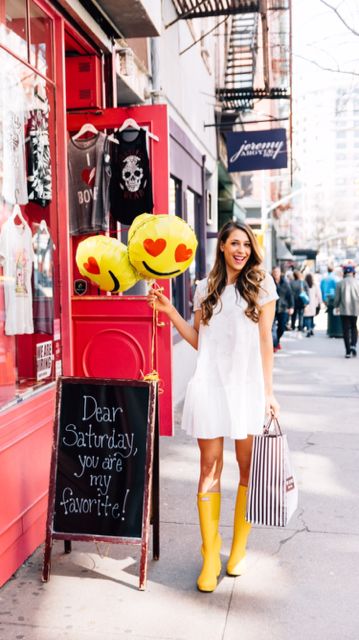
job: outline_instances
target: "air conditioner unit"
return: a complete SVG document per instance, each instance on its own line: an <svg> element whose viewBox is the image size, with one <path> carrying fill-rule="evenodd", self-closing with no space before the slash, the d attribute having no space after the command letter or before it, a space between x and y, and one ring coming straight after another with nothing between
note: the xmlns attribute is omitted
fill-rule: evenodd
<svg viewBox="0 0 359 640"><path fill-rule="evenodd" d="M101 63L99 58L93 54L88 56L76 56L66 57L65 63L66 71L66 105L67 109L95 108L101 108L102 104L101 93Z"/></svg>

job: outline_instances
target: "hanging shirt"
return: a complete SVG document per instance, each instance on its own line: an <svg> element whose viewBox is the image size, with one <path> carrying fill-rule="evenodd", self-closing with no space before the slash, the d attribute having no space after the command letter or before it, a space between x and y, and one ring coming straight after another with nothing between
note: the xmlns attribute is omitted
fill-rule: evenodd
<svg viewBox="0 0 359 640"><path fill-rule="evenodd" d="M69 198L70 220L70 235L80 235L108 229L109 200L110 158L106 145L107 136L100 131L96 136L89 139L77 140L70 139L68 145Z"/></svg>
<svg viewBox="0 0 359 640"><path fill-rule="evenodd" d="M5 302L5 331L6 335L30 334L34 332L32 309L32 295L31 286L32 264L34 259L31 230L27 224L18 225L10 218L3 224L0 235L0 261L3 267Z"/></svg>
<svg viewBox="0 0 359 640"><path fill-rule="evenodd" d="M111 170L110 193L110 210L113 217L123 224L130 225L136 216L143 213L151 213L153 209L152 183L149 165L149 161L146 144L146 132L143 128L138 131L125 131L113 133L119 144L111 144Z"/></svg>
<svg viewBox="0 0 359 640"><path fill-rule="evenodd" d="M3 144L2 157L2 171L3 175L2 186L2 195L5 201L11 204L28 204L28 199L26 173L25 140L25 126L28 116L28 109L26 95L21 82L11 73L0 70L1 97L0 102Z"/></svg>
<svg viewBox="0 0 359 640"><path fill-rule="evenodd" d="M47 228L41 229L41 224L32 239L34 254L34 265L33 280L34 286L33 309L34 332L38 333L53 334L53 320L54 316L53 301L53 253L54 245L50 234Z"/></svg>
<svg viewBox="0 0 359 640"><path fill-rule="evenodd" d="M50 150L48 121L49 113L49 102L46 100L44 107L31 110L28 125L28 133L27 137L28 143L28 174L27 178L28 184L28 195L29 201L34 202L43 207L47 206L51 201L52 197L52 180Z"/></svg>

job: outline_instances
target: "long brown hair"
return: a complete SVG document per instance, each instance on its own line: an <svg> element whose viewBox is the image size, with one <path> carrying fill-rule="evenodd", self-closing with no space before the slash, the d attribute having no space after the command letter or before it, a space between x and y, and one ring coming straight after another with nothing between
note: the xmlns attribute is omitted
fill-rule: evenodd
<svg viewBox="0 0 359 640"><path fill-rule="evenodd" d="M236 289L248 304L244 314L254 322L259 322L260 308L258 301L259 291L261 281L265 278L265 273L261 267L262 263L262 257L260 248L254 233L250 227L244 223L237 221L229 221L223 225L219 232L217 242L215 263L210 272L208 278L208 292L206 298L201 302L202 318L203 324L207 325L213 314L214 309L220 300L220 297L227 283L227 276L226 265L224 255L221 249L221 245L225 243L231 233L235 230L240 230L246 233L251 245L251 253L248 260L243 268L239 273L235 285Z"/></svg>

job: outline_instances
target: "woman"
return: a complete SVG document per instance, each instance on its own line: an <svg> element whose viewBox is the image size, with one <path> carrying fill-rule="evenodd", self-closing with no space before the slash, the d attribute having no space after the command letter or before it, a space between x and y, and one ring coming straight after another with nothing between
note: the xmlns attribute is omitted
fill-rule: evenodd
<svg viewBox="0 0 359 640"><path fill-rule="evenodd" d="M309 293L309 303L305 306L304 311L304 327L307 331L306 336L310 337L314 335L314 317L317 313L317 308L320 307L322 300L321 292L318 286L314 281L312 274L308 273L305 277L305 281L308 287Z"/></svg>
<svg viewBox="0 0 359 640"><path fill-rule="evenodd" d="M197 582L199 591L212 592L216 587L221 568L220 554L221 538L218 531L220 511L220 482L223 463L223 440L226 435L234 440L240 475L235 511L233 540L227 570L228 575L235 576L242 574L247 538L252 526L245 521L246 499L253 435L262 432L265 412L278 416L279 407L272 390L273 345L271 332L277 296L273 279L261 269L262 259L257 241L250 227L242 223L229 221L219 231L215 263L208 277L198 283L194 298L194 325L190 326L161 292L151 289L148 296L149 303L167 315L182 336L199 352L195 374L188 385L183 412L182 426L188 433L197 438L200 451L200 474L197 500L202 540L203 567Z"/></svg>

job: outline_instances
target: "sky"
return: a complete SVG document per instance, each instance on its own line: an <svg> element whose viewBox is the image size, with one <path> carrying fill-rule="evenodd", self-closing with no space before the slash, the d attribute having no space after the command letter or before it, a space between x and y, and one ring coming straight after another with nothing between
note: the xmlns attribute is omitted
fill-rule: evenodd
<svg viewBox="0 0 359 640"><path fill-rule="evenodd" d="M352 86L359 86L359 0L326 0L327 4L331 4L340 13L351 28L357 31L356 36L344 25L336 14L320 0L292 0L293 8L293 74L294 92L316 89L334 84ZM346 72L353 71L358 75L325 71L324 68L339 69Z"/></svg>

